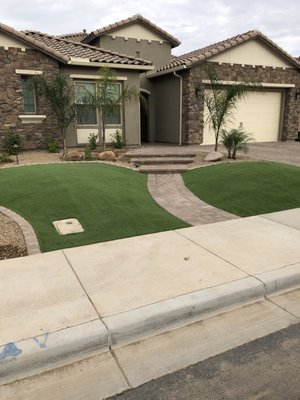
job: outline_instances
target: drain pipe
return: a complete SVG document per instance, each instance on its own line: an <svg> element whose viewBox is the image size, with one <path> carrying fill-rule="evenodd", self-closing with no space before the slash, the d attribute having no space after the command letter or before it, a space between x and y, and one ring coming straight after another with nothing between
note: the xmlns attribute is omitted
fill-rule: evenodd
<svg viewBox="0 0 300 400"><path fill-rule="evenodd" d="M175 71L173 73L175 77L179 78L180 80L180 91L179 89L180 102L179 106L180 108L179 125L179 146L183 145L182 144L182 76L178 75Z"/></svg>

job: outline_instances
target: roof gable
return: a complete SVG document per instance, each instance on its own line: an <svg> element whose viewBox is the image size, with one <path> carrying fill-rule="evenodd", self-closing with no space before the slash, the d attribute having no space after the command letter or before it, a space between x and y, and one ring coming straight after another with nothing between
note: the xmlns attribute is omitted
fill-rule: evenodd
<svg viewBox="0 0 300 400"><path fill-rule="evenodd" d="M226 52L248 42L255 40L260 40L260 43L268 53L270 56L270 52L275 58L277 55L277 64L279 59L288 65L300 68L300 64L297 59L290 55L266 36L259 31L253 30L222 41L182 55L178 57L174 57L169 64L159 69L158 72L167 71L172 68L189 68L197 64L207 60L210 61L218 61L221 62L221 54L224 54L224 60L227 57ZM257 62L250 64L254 65L264 65ZM242 62L238 62L242 64L247 64ZM230 61L230 63L234 63L234 61ZM217 56L220 58L217 60Z"/></svg>
<svg viewBox="0 0 300 400"><path fill-rule="evenodd" d="M210 61L224 62L227 63L241 64L258 65L274 67L278 67L287 68L295 66L288 58L283 56L280 52L275 50L269 46L258 37L257 39L247 41L225 51L210 58Z"/></svg>
<svg viewBox="0 0 300 400"><path fill-rule="evenodd" d="M79 63L87 65L95 66L103 64L114 65L115 68L122 68L151 69L152 62L139 58L122 54L115 52L64 39L38 32L20 32L4 24L0 24L0 46L2 42L4 47L9 47L9 44L13 44L13 47L17 46L25 49L28 48L34 48L64 63Z"/></svg>
<svg viewBox="0 0 300 400"><path fill-rule="evenodd" d="M97 37L108 34L111 35L131 37L139 39L156 40L163 40L168 42L174 47L178 46L181 42L170 34L139 14L132 17L122 20L94 31L89 34L84 40L85 44L90 42ZM136 36L141 35L138 37Z"/></svg>
<svg viewBox="0 0 300 400"><path fill-rule="evenodd" d="M0 47L9 48L19 48L23 49L31 47L27 45L27 43L15 37L10 35L7 33L3 31L0 31Z"/></svg>

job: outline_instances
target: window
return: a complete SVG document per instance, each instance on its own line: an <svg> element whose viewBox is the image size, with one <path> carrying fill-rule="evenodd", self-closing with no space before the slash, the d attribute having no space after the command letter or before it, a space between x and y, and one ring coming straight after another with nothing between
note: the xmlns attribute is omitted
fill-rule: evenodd
<svg viewBox="0 0 300 400"><path fill-rule="evenodd" d="M77 125L97 125L97 112L95 104L89 104L92 102L90 98L95 97L97 86L94 82L75 82L75 102L77 110ZM121 103L112 109L108 106L103 105L102 110L105 116L106 125L121 125ZM112 99L114 102L120 99L121 86L119 83L107 85L105 89L105 96L107 100Z"/></svg>
<svg viewBox="0 0 300 400"><path fill-rule="evenodd" d="M106 117L106 125L121 125L121 102L113 111L111 110L107 110ZM108 98L110 98L115 101L119 99L120 99L120 97L121 85L117 83L118 84L111 84L107 86L107 90L106 93Z"/></svg>
<svg viewBox="0 0 300 400"><path fill-rule="evenodd" d="M88 104L90 101L88 96L94 96L96 92L96 87L95 83L85 82L75 82L75 102L77 110L77 125L97 125L97 118L96 107L92 104Z"/></svg>
<svg viewBox="0 0 300 400"><path fill-rule="evenodd" d="M21 77L22 81L22 88L24 104L24 112L27 113L36 114L36 101L35 96L34 87L30 78L31 77L23 76Z"/></svg>

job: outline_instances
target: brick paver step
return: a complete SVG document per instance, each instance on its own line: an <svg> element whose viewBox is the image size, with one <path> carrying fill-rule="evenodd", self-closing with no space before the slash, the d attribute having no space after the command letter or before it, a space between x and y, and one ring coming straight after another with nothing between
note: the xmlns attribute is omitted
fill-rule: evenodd
<svg viewBox="0 0 300 400"><path fill-rule="evenodd" d="M192 163L193 161L193 157L142 157L138 158L132 158L131 161L133 164L142 165L147 165L152 164L150 165L161 164L185 164Z"/></svg>
<svg viewBox="0 0 300 400"><path fill-rule="evenodd" d="M126 156L130 158L153 158L165 158L176 157L182 158L193 157L197 156L195 152L148 152L144 151L136 152L132 152L128 151L130 152L126 152Z"/></svg>
<svg viewBox="0 0 300 400"><path fill-rule="evenodd" d="M144 173L155 174L160 173L158 174L173 173L179 173L187 171L188 169L186 164L157 164L155 165L141 165L139 169L140 172Z"/></svg>

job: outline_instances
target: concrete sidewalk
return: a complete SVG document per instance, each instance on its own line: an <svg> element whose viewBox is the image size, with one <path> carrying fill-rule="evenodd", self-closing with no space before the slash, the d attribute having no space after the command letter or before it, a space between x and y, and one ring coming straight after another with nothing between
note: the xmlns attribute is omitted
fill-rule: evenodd
<svg viewBox="0 0 300 400"><path fill-rule="evenodd" d="M182 229L58 251L0 262L0 386L0 399L25 399L24 393L17 398L20 382L24 379L45 371L51 371L87 359L98 360L93 373L101 374L103 369L109 368L109 378L104 384L102 398L126 389L142 381L136 382L137 372L124 371L122 364L128 355L125 349L138 357L138 342L175 329L184 329L189 324L205 320L212 321L213 316L279 295L283 292L300 287L300 208L277 213ZM297 297L288 313L282 310L284 299L267 307L275 308L282 327L298 322L300 317L300 303Z"/></svg>

